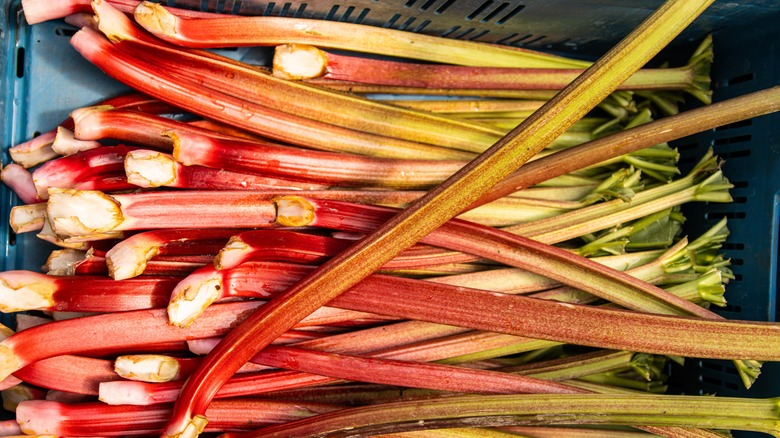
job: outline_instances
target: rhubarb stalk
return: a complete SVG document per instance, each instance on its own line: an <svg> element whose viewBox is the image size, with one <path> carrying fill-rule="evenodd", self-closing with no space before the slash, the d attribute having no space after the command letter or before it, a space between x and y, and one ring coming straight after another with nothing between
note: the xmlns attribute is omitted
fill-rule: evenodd
<svg viewBox="0 0 780 438"><path fill-rule="evenodd" d="M135 10L135 19L141 26L162 39L181 46L205 48L266 45L271 46L287 43L297 43L369 53L393 54L394 56L438 62L471 65L521 65L527 67L567 67L580 68L587 67L588 63L527 50L461 40L447 39L396 30L364 26L343 22L275 17L216 17L206 21L179 17L160 5L150 2L141 2ZM357 33L362 38L354 38Z"/></svg>

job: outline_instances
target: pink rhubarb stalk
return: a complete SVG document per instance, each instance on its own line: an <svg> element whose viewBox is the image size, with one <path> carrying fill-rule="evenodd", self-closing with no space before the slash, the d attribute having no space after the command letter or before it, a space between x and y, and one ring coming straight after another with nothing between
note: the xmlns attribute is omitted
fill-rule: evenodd
<svg viewBox="0 0 780 438"><path fill-rule="evenodd" d="M34 204L43 201L39 196L34 183L32 174L25 169L24 167L14 163L8 163L0 172L0 181L11 189L24 204Z"/></svg>
<svg viewBox="0 0 780 438"><path fill-rule="evenodd" d="M173 157L184 165L198 165L215 168L227 168L235 171L267 176L301 180L333 185L404 189L423 189L438 183L462 167L466 162L453 160L424 160L377 158L322 151L310 151L272 144L211 138L178 131L169 131L164 134L173 138Z"/></svg>
<svg viewBox="0 0 780 438"><path fill-rule="evenodd" d="M80 236L85 237L136 229L205 228L251 228L272 226L276 219L276 207L267 195L243 191L238 193L213 191L162 192L108 195L98 191L81 191L69 189L50 189L47 210L48 220L56 233L63 236ZM229 198L232 206L229 216L224 208L224 201Z"/></svg>
<svg viewBox="0 0 780 438"><path fill-rule="evenodd" d="M236 233L214 259L214 268L219 269L231 269L247 261L275 260L303 263L320 263L333 256L353 243L352 241L313 234L306 234L289 230L255 230ZM453 251L447 251L425 246L417 246L406 250L385 265L383 269L405 269L453 263L471 262L475 260L475 256Z"/></svg>
<svg viewBox="0 0 780 438"><path fill-rule="evenodd" d="M274 59L274 74L283 77L290 77L289 71L313 72L311 75L296 74L298 79L320 77L351 82L422 88L469 89L553 90L560 90L583 72L576 69L509 68L480 66L476 67L436 64L423 64L364 58L322 51L310 46L286 45L276 47ZM709 66L712 60L711 38L706 38L688 65L680 68L654 69L641 69L619 86L618 90L689 90L706 103L710 103L709 80Z"/></svg>
<svg viewBox="0 0 780 438"><path fill-rule="evenodd" d="M142 188L150 188L163 187L198 190L266 190L273 189L294 190L298 189L307 190L320 190L329 187L324 184L269 177L252 174L195 165L186 166L178 162L170 155L162 152L149 150L137 150L127 154L125 161L125 172L130 183Z"/></svg>
<svg viewBox="0 0 780 438"><path fill-rule="evenodd" d="M124 162L126 154L138 148L119 145L121 146L109 146L83 151L70 156L62 157L46 162L32 173L33 179L39 198L43 200L48 199L48 188L75 188L87 184L91 181L115 177L124 177ZM133 187L125 181L124 188Z"/></svg>
<svg viewBox="0 0 780 438"><path fill-rule="evenodd" d="M225 138L234 138L234 136L220 133L202 127L153 114L123 109L116 109L107 105L81 108L70 112L75 124L74 133L79 140L101 140L112 139L153 148L170 151L172 147L172 141L167 137L160 135L166 131L176 129L201 135Z"/></svg>
<svg viewBox="0 0 780 438"><path fill-rule="evenodd" d="M72 436L129 436L159 434L163 430L172 410L172 405L142 406L111 406L98 402L70 404L47 401L33 401L20 404L17 414L17 420L26 434L39 435ZM291 402L236 398L217 401L209 407L208 412L212 420L205 432L219 432L248 430L262 424L266 425L291 421L335 410L339 407L321 403L305 402Z"/></svg>
<svg viewBox="0 0 780 438"><path fill-rule="evenodd" d="M172 229L168 230L157 230L138 233L119 242L105 254L109 275L116 280L121 280L137 276L144 271L148 261L158 255L188 255L215 254L221 250L231 237L241 230L229 229Z"/></svg>
<svg viewBox="0 0 780 438"><path fill-rule="evenodd" d="M102 354L133 351L160 351L154 348L157 344L168 350L186 348L185 341L223 335L265 303L260 301L215 304L203 313L197 322L185 329L168 324L165 309L144 310L102 314L58 321L17 332L0 343L0 354L3 358L0 377L5 377L37 361L64 354ZM376 315L330 308L322 308L297 325L301 327L386 320L394 318L381 318ZM131 325L134 330L126 330Z"/></svg>

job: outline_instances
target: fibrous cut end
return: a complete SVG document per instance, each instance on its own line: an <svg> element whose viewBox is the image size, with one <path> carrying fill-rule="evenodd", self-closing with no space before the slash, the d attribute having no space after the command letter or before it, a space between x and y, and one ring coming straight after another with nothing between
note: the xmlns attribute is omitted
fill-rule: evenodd
<svg viewBox="0 0 780 438"><path fill-rule="evenodd" d="M9 223L13 231L17 234L28 232L37 231L43 229L45 222L47 203L37 203L33 204L21 205L12 207L9 217Z"/></svg>
<svg viewBox="0 0 780 438"><path fill-rule="evenodd" d="M156 34L176 34L176 27L177 17L171 13L162 6L152 2L144 1L139 3L134 12L134 18L141 26Z"/></svg>
<svg viewBox="0 0 780 438"><path fill-rule="evenodd" d="M308 79L320 77L326 73L327 65L328 61L327 56L323 51L313 46L300 44L284 44L276 47L273 60L273 75L280 78L294 80Z"/></svg>
<svg viewBox="0 0 780 438"><path fill-rule="evenodd" d="M276 222L280 225L294 227L306 226L312 224L315 218L314 208L309 201L301 197L295 196L282 196L274 199L277 211Z"/></svg>
<svg viewBox="0 0 780 438"><path fill-rule="evenodd" d="M54 303L53 297L54 291L54 285L45 275L30 272L18 271L9 271L0 274L0 311L8 313L50 308Z"/></svg>
<svg viewBox="0 0 780 438"><path fill-rule="evenodd" d="M77 236L98 234L113 230L122 223L123 218L119 203L111 197L99 191L50 188L49 193L49 198L47 206L47 215L53 231L59 236Z"/></svg>
<svg viewBox="0 0 780 438"><path fill-rule="evenodd" d="M0 343L0 380L3 380L15 372L19 370L21 366L19 357L16 354L5 342Z"/></svg>
<svg viewBox="0 0 780 438"><path fill-rule="evenodd" d="M164 186L173 182L176 178L176 162L166 154L155 151L147 150L138 150L127 153L125 160L125 170L127 177L129 183L145 188L151 188Z"/></svg>
<svg viewBox="0 0 780 438"><path fill-rule="evenodd" d="M220 298L224 287L220 279L213 276L200 274L197 272L192 274L178 284L172 293L171 298L167 310L169 321L172 324L179 327L187 327L210 305Z"/></svg>
<svg viewBox="0 0 780 438"><path fill-rule="evenodd" d="M160 382L166 382L177 379L179 372L179 364L177 360L169 356L154 354L147 354L143 355L128 355L120 356L115 360L114 369L117 374L126 379L155 383Z"/></svg>

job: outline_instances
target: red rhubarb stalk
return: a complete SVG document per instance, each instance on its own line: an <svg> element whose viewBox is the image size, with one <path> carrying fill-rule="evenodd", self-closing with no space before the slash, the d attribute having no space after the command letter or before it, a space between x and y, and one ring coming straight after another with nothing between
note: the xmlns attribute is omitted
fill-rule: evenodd
<svg viewBox="0 0 780 438"><path fill-rule="evenodd" d="M335 185L405 189L421 189L435 185L462 167L466 162L453 160L424 160L376 158L322 151L308 151L296 148L253 142L211 138L174 130L164 133L173 139L173 157L184 165L199 165L216 168L228 168L235 171Z"/></svg>
<svg viewBox="0 0 780 438"><path fill-rule="evenodd" d="M90 0L67 0L59 1L53 4L45 0L22 0L22 6L27 23L31 25L47 21L59 19L78 13L93 13ZM140 2L137 0L106 0L114 7L125 13L132 13ZM208 18L215 16L212 14L206 14L186 9L174 8L169 8L171 12L181 16L190 17Z"/></svg>
<svg viewBox="0 0 780 438"><path fill-rule="evenodd" d="M178 129L208 136L231 138L235 136L220 133L189 123L183 122L153 114L123 109L116 109L107 105L81 108L70 112L75 124L74 133L79 140L100 140L111 139L171 151L172 143L170 139L160 135L164 131Z"/></svg>
<svg viewBox="0 0 780 438"><path fill-rule="evenodd" d="M171 229L169 230L157 230L138 233L119 242L105 254L106 262L110 276L116 280L121 280L137 276L145 270L146 263L157 255L182 255L215 254L224 247L230 238L240 230L230 229Z"/></svg>
<svg viewBox="0 0 780 438"><path fill-rule="evenodd" d="M172 405L142 406L111 406L98 402L70 404L47 401L32 401L21 404L17 412L17 420L26 434L37 435L74 436L130 436L159 434L163 429L172 409ZM266 425L291 421L336 410L337 406L320 403L306 402L291 402L235 398L217 401L209 407L208 412L212 420L205 432L216 432L248 430L262 424Z"/></svg>
<svg viewBox="0 0 780 438"><path fill-rule="evenodd" d="M251 228L272 226L276 218L276 208L267 195L243 191L238 193L212 191L160 192L108 195L98 191L80 191L69 189L50 189L47 210L48 220L56 233L63 236L90 236L136 229L205 228ZM230 216L226 215L222 204L226 198L225 193L229 193L232 205Z"/></svg>
<svg viewBox="0 0 780 438"><path fill-rule="evenodd" d="M170 326L164 309L134 311L104 314L58 321L18 332L0 343L0 353L3 357L3 367L0 377L5 377L34 362L51 357L67 354L90 354L136 350L151 350L154 345L165 344L166 349L186 347L183 343L189 340L223 335L265 303L257 301L212 305L196 322L186 329ZM392 320L392 318L380 318L375 315L329 308L323 308L314 313L298 326L335 324L356 321ZM134 327L133 331L127 330L128 325Z"/></svg>
<svg viewBox="0 0 780 438"><path fill-rule="evenodd" d="M48 189L53 187L60 188L74 188L102 178L119 177L124 177L124 161L127 153L138 148L120 145L121 146L109 146L83 151L70 156L62 157L46 162L35 170L32 174L33 179L39 198L43 200L48 199Z"/></svg>

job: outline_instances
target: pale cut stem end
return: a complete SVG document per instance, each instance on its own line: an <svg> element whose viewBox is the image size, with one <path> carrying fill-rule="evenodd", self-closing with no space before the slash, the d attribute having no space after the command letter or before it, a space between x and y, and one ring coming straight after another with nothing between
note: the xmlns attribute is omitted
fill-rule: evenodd
<svg viewBox="0 0 780 438"><path fill-rule="evenodd" d="M157 242L135 239L131 237L110 249L106 254L106 262L109 275L116 280L121 280L135 277L142 274L145 271L148 261L158 254L159 250L159 246Z"/></svg>
<svg viewBox="0 0 780 438"><path fill-rule="evenodd" d="M117 381L100 382L98 392L98 399L103 402L109 405L126 405L143 406L156 403L150 397L145 387L146 383L127 380L119 380Z"/></svg>
<svg viewBox="0 0 780 438"><path fill-rule="evenodd" d="M125 379L154 383L173 381L179 377L179 362L174 358L169 356L154 354L147 354L145 355L126 355L120 356L115 360L114 369L117 374Z"/></svg>
<svg viewBox="0 0 780 438"><path fill-rule="evenodd" d="M180 282L174 289L171 294L171 298L167 310L169 321L172 324L179 327L187 327L210 305L220 298L224 289L222 282L217 276L213 275L213 269L207 269L201 273L197 271Z"/></svg>
<svg viewBox="0 0 780 438"><path fill-rule="evenodd" d="M87 252L69 249L58 250L52 251L42 269L49 275L73 275L75 266L87 259L88 255Z"/></svg>
<svg viewBox="0 0 780 438"><path fill-rule="evenodd" d="M147 150L136 150L128 153L125 158L125 171L127 176L128 182L143 188L154 188L168 185L174 182L177 177L177 164L175 160L166 154L155 151Z"/></svg>
<svg viewBox="0 0 780 438"><path fill-rule="evenodd" d="M49 193L49 198L47 206L47 215L53 231L59 236L80 236L98 234L113 230L123 222L123 217L119 203L111 197L99 191L50 188Z"/></svg>
<svg viewBox="0 0 780 438"><path fill-rule="evenodd" d="M56 136L56 129L42 134L28 141L10 148L9 153L13 161L25 168L30 168L57 157L58 155L51 146Z"/></svg>
<svg viewBox="0 0 780 438"><path fill-rule="evenodd" d="M213 263L216 270L229 269L238 265L247 259L247 255L251 253L251 248L238 237L232 237L225 246L215 257Z"/></svg>
<svg viewBox="0 0 780 438"><path fill-rule="evenodd" d="M55 287L51 279L42 274L30 275L24 271L10 271L0 274L0 312L6 313L19 312L33 310L46 310L54 305L53 295L55 290Z"/></svg>
<svg viewBox="0 0 780 438"><path fill-rule="evenodd" d="M0 343L0 380L3 380L9 377L13 373L17 371L21 368L21 360L12 349L3 343Z"/></svg>
<svg viewBox="0 0 780 438"><path fill-rule="evenodd" d="M58 127L56 136L52 144L53 151L63 156L67 156L75 154L79 152L98 148L103 145L97 141L83 140L77 139L72 131L63 127Z"/></svg>
<svg viewBox="0 0 780 438"><path fill-rule="evenodd" d="M307 200L301 197L295 196L282 196L274 199L274 203L277 211L276 222L282 226L298 227L310 225L315 221L315 210L313 205Z"/></svg>
<svg viewBox="0 0 780 438"><path fill-rule="evenodd" d="M170 425L168 429L164 432L163 437L178 438L196 438L203 432L208 422L207 418L203 415L196 415L195 417L184 420L185 425L181 427L174 424Z"/></svg>
<svg viewBox="0 0 780 438"><path fill-rule="evenodd" d="M168 34L172 34L176 32L176 26L178 18L160 5L150 2L144 1L139 3L134 12L135 21L140 25L153 33Z"/></svg>
<svg viewBox="0 0 780 438"><path fill-rule="evenodd" d="M31 204L16 206L12 207L9 216L9 223L13 231L17 234L42 230L46 219L46 203Z"/></svg>
<svg viewBox="0 0 780 438"><path fill-rule="evenodd" d="M273 60L273 76L284 79L293 80L310 79L320 77L325 74L328 62L326 53L314 46L299 44L286 44L277 46L275 49Z"/></svg>

